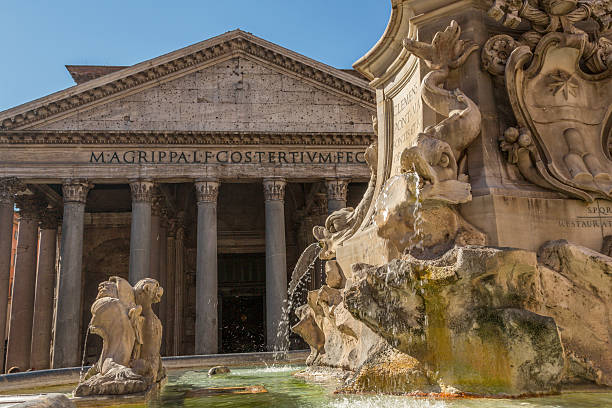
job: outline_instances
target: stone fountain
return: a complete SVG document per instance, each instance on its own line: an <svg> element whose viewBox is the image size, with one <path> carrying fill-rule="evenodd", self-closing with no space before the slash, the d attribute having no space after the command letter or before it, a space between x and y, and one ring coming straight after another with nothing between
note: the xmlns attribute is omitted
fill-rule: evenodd
<svg viewBox="0 0 612 408"><path fill-rule="evenodd" d="M326 259L327 285L308 294L308 302L296 311L301 321L292 328L311 346L310 371L342 371L345 392L423 393L513 396L553 393L579 385L612 386L612 158L609 139L612 127L612 0L449 1L392 0L392 16L382 39L355 66L376 88L378 111L373 124L379 140L365 153L373 176L360 206L332 213L325 224L313 231L322 248L320 257Z"/></svg>

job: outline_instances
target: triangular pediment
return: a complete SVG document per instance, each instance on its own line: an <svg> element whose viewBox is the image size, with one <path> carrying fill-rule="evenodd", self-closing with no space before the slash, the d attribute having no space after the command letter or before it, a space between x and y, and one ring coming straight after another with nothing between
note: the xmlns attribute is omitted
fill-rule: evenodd
<svg viewBox="0 0 612 408"><path fill-rule="evenodd" d="M366 81L352 74L318 62L240 30L236 30L150 60L108 74L0 113L0 130L46 129L56 123L78 115L96 114L96 110L120 101L128 101L154 88L170 92L181 81L192 81L200 74L237 61L273 72L287 83L291 80L296 81L290 86L317 90L334 98L337 105L355 105L367 110L375 110L375 94Z"/></svg>
<svg viewBox="0 0 612 408"><path fill-rule="evenodd" d="M204 131L223 132L283 132L287 133L322 132L371 132L371 116L374 111L342 96L319 87L249 56L234 56L196 71L95 106L52 121L36 124L32 130L59 131L163 131L200 132Z"/></svg>

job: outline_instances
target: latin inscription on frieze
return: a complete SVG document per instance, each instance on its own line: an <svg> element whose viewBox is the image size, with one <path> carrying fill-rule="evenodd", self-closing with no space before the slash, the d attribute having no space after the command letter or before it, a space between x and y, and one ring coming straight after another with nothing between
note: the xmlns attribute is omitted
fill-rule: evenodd
<svg viewBox="0 0 612 408"><path fill-rule="evenodd" d="M196 150L133 150L91 151L89 158L89 163L94 164L260 164L281 165L304 164L365 164L364 152L358 151L264 151L254 150L250 151L236 150Z"/></svg>
<svg viewBox="0 0 612 408"><path fill-rule="evenodd" d="M400 159L402 151L407 147L413 146L418 135L422 130L423 126L422 115L422 103L420 89L420 79L417 74L418 70L415 70L412 77L405 85L403 89L393 98L393 157L391 175L399 174Z"/></svg>

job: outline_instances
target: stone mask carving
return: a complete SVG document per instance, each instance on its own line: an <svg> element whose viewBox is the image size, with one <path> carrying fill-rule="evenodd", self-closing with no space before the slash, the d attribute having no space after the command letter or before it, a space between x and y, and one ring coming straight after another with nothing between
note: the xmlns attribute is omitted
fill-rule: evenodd
<svg viewBox="0 0 612 408"><path fill-rule="evenodd" d="M159 302L164 290L159 287L159 283L153 279L144 279L138 282L134 288L124 279L119 277L112 277L99 284L97 297L91 307L92 318L89 325L89 330L103 339L103 348L99 359L90 369L78 385L74 393L78 397L93 395L125 394L144 392L154 384L166 377L159 352L161 344L161 323L151 309L151 304Z"/></svg>

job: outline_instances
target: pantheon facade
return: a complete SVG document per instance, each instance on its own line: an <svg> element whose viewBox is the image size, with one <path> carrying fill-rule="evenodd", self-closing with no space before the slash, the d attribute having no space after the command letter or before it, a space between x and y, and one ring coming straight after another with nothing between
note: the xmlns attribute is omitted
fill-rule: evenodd
<svg viewBox="0 0 612 408"><path fill-rule="evenodd" d="M287 299L287 280L302 250L312 242L311 226L323 223L329 211L358 204L369 177L363 150L375 140L371 120L376 98L367 81L351 70L338 70L242 31L236 30L132 66L66 66L77 85L0 113L0 339L5 340L1 353L4 370L79 366L84 353L87 361L95 358L102 341L91 335L83 349L90 316L88 308L96 296L97 285L111 276L123 276L133 284L145 277L155 277L165 290L157 311L164 325L163 353L171 355L270 350L279 346L277 331ZM9 288L13 219L15 210L19 218L13 280Z"/></svg>

